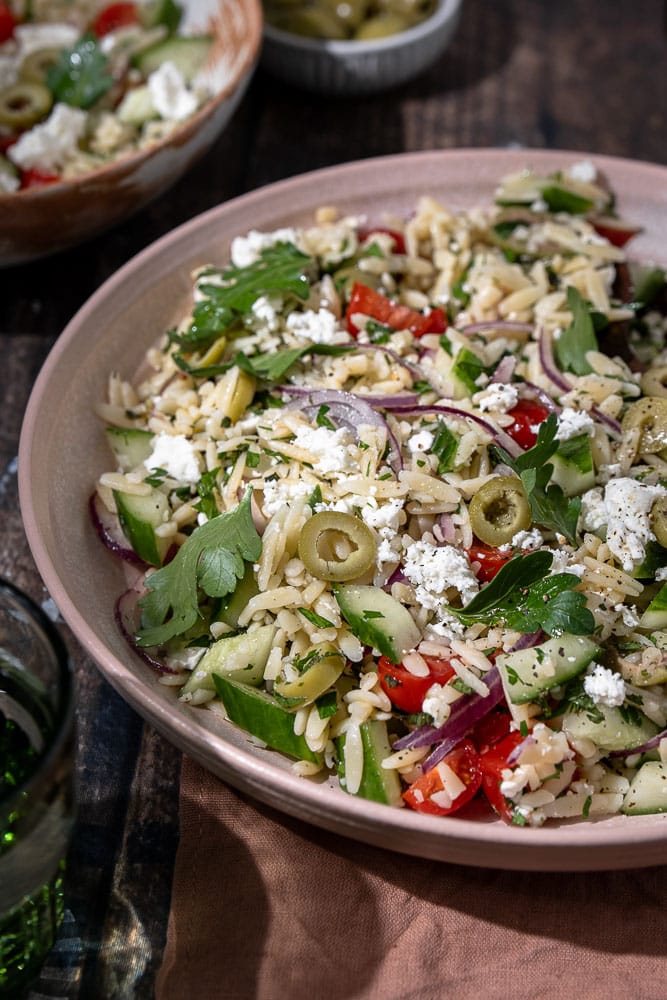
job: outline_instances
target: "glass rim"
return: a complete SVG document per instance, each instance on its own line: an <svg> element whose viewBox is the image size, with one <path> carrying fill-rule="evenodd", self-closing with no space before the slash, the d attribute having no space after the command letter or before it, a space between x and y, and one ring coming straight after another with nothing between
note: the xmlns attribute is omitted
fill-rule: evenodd
<svg viewBox="0 0 667 1000"><path fill-rule="evenodd" d="M11 812L15 803L19 800L25 801L42 782L59 756L71 732L74 716L74 681L71 659L65 642L56 626L44 611L32 598L17 586L4 578L0 577L0 597L7 596L16 603L43 635L53 654L58 671L60 687L60 697L54 719L54 729L48 741L48 747L40 758L35 769L4 798L0 797L0 814Z"/></svg>

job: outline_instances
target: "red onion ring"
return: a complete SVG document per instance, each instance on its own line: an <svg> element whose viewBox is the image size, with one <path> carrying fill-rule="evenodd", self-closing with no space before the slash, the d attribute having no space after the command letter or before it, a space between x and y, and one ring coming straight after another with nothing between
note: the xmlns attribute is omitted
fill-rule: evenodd
<svg viewBox="0 0 667 1000"><path fill-rule="evenodd" d="M629 749L622 749L609 752L608 757L624 757L631 756L635 754L641 754L658 748L662 740L667 738L667 728L640 746Z"/></svg>
<svg viewBox="0 0 667 1000"><path fill-rule="evenodd" d="M120 527L117 517L108 511L96 492L89 499L89 512L93 526L104 546L117 557L134 566L145 569L146 564L134 551L130 546Z"/></svg>
<svg viewBox="0 0 667 1000"><path fill-rule="evenodd" d="M452 416L462 419L467 419L481 426L497 444L513 457L517 457L523 453L523 449L507 434L489 421L475 414L453 406L437 404L438 405L426 405L418 408L402 410L396 407L395 416L422 416L428 413L433 413Z"/></svg>
<svg viewBox="0 0 667 1000"><path fill-rule="evenodd" d="M140 591L133 588L126 591L118 598L114 610L114 619L121 634L132 650L146 663L158 673L163 674L175 675L179 672L169 667L155 657L146 649L138 645L135 638L135 634L139 626L140 611L139 606L139 601L142 595Z"/></svg>
<svg viewBox="0 0 667 1000"><path fill-rule="evenodd" d="M516 357L512 355L505 355L499 362L492 376L489 381L489 384L507 384L511 382L516 364Z"/></svg>
<svg viewBox="0 0 667 1000"><path fill-rule="evenodd" d="M524 398L537 399L550 412L559 413L561 408L545 390L531 382L527 381L522 383L517 383L518 392L520 397Z"/></svg>

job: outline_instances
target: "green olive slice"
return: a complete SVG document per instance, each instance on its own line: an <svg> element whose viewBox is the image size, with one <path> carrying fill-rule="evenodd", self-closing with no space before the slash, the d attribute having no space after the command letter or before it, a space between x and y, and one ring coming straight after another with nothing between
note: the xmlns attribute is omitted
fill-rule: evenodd
<svg viewBox="0 0 667 1000"><path fill-rule="evenodd" d="M474 533L483 543L496 547L510 542L515 534L530 527L531 521L531 510L524 488L520 480L514 477L501 477L491 478L479 489L470 502L469 507L470 524Z"/></svg>
<svg viewBox="0 0 667 1000"><path fill-rule="evenodd" d="M361 24L355 33L354 38L359 41L367 41L385 38L404 31L411 26L411 22L408 18L392 12L383 12L369 18Z"/></svg>
<svg viewBox="0 0 667 1000"><path fill-rule="evenodd" d="M46 84L47 73L49 69L58 64L61 56L61 50L53 47L47 47L30 52L23 60L20 67L19 76L21 80L29 83Z"/></svg>
<svg viewBox="0 0 667 1000"><path fill-rule="evenodd" d="M41 84L20 81L0 91L0 124L8 126L14 129L22 129L30 127L46 117L52 106L52 97L50 91Z"/></svg>
<svg viewBox="0 0 667 1000"><path fill-rule="evenodd" d="M659 497L653 503L650 514L650 525L657 541L662 546L667 548L667 497Z"/></svg>
<svg viewBox="0 0 667 1000"><path fill-rule="evenodd" d="M667 447L667 397L661 396L646 396L628 406L621 423L622 431L624 437L637 428L640 432L638 447L639 452L651 454L657 453Z"/></svg>
<svg viewBox="0 0 667 1000"><path fill-rule="evenodd" d="M277 680L274 685L274 690L283 697L293 699L298 699L303 703L310 703L318 698L332 687L343 672L345 665L345 657L330 641L313 646L300 660L306 664L306 669L298 678L289 681L282 679Z"/></svg>
<svg viewBox="0 0 667 1000"><path fill-rule="evenodd" d="M334 511L323 511L315 514L306 522L300 534L298 544L299 557L309 572L316 578L333 582L344 582L358 579L374 565L377 552L375 538L370 528L359 518L347 513Z"/></svg>

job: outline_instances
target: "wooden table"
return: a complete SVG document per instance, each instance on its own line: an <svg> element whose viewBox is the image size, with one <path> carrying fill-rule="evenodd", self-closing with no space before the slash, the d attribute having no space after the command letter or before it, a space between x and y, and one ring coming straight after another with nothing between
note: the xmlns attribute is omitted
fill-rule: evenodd
<svg viewBox="0 0 667 1000"><path fill-rule="evenodd" d="M134 254L172 228L224 200L278 179L344 161L422 149L495 146L552 147L667 163L667 40L665 8L659 0L566 0L559 4L525 0L465 0L462 21L452 47L427 74L402 88L361 100L325 100L275 82L259 71L226 133L201 163L162 198L118 228L81 247L42 261L0 272L0 388L4 411L0 428L0 509L2 516L1 573L43 603L48 597L36 572L22 531L16 485L16 457L22 416L34 377L64 325L96 288ZM178 786L180 754L147 726L107 685L71 640L79 687L79 820L70 860L66 921L59 950L48 964L57 971L40 984L41 996L76 998L150 998L164 943L174 855L178 837Z"/></svg>

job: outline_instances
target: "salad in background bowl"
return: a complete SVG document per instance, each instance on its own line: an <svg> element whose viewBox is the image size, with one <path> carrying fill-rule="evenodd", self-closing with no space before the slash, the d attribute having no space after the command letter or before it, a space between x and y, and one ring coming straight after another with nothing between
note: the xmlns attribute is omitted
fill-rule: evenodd
<svg viewBox="0 0 667 1000"><path fill-rule="evenodd" d="M147 0L66 4L36 2L28 10L4 0L0 5L0 212L4 221L0 238L0 263L13 263L72 245L122 219L170 186L210 147L226 124L245 89L257 57L261 32L261 11L258 0Z"/></svg>

